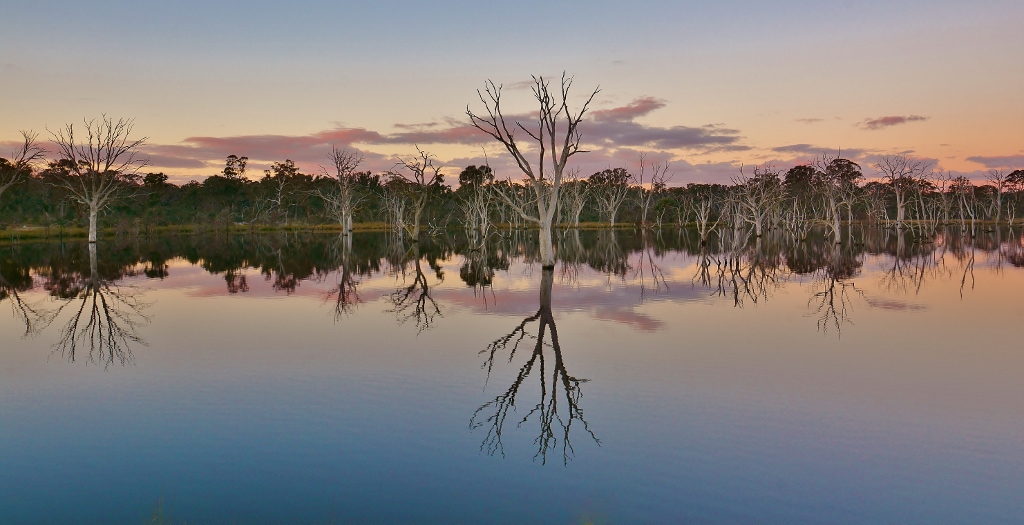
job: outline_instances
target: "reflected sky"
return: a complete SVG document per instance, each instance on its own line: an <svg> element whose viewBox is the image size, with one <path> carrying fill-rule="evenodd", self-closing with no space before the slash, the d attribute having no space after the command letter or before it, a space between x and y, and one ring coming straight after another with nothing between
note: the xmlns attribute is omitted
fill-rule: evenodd
<svg viewBox="0 0 1024 525"><path fill-rule="evenodd" d="M562 261L549 276L533 263L536 239L522 232L480 241L435 239L417 247L392 243L384 234L357 235L350 246L339 237L302 235L174 237L101 243L93 258L84 244L26 244L0 247L0 399L0 522L131 521L149 518L160 493L175 520L262 522L677 522L681 521L918 522L1010 521L1024 511L1017 496L1023 486L1023 357L1016 345L1023 280L1020 231L941 236L924 244L883 231L856 230L845 245L723 234L702 247L690 232L651 233L567 232L557 242ZM59 346L83 293L90 290L130 290L148 320L133 326L138 339L128 361L70 358ZM518 389L496 454L487 417L539 352L530 376ZM494 342L510 334L524 337L514 356L508 343L490 358ZM399 311L393 294L411 289L408 307ZM530 411L558 394L557 411ZM571 451L565 453L561 421L571 426Z"/></svg>

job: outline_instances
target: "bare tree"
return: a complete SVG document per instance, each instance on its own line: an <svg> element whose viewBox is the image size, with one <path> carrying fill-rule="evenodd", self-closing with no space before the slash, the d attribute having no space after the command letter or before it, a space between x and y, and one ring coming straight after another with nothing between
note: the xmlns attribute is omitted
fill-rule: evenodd
<svg viewBox="0 0 1024 525"><path fill-rule="evenodd" d="M407 183L398 186L403 190L408 201L411 206L406 208L412 215L410 220L403 221L403 225L414 242L419 240L422 217L431 196L443 182L443 176L440 172L443 166L434 164L434 156L422 150L417 147L418 156L410 160L400 159L397 165L403 167L407 173L399 172L393 172L391 176L403 179Z"/></svg>
<svg viewBox="0 0 1024 525"><path fill-rule="evenodd" d="M734 178L734 199L739 212L754 228L755 236L761 237L767 220L781 201L783 193L783 188L778 172L769 165L761 167L755 167L752 176L747 176L741 167L740 175Z"/></svg>
<svg viewBox="0 0 1024 525"><path fill-rule="evenodd" d="M906 228L906 205L908 196L913 192L919 180L928 176L931 170L931 164L927 161L911 158L905 155L883 155L874 166L881 176L888 184L896 199L897 218L894 225L898 228Z"/></svg>
<svg viewBox="0 0 1024 525"><path fill-rule="evenodd" d="M488 80L483 92L478 91L478 95L485 108L486 116L478 116L467 105L467 114L474 126L501 143L514 159L534 193L535 210L525 209L496 185L500 195L522 218L539 226L540 230L539 240L542 267L554 267L555 258L551 231L557 207L560 188L567 163L573 155L580 152L581 137L578 127L591 102L600 89L594 90L576 114L569 109L568 98L573 78L562 75L560 92L552 93L544 77L533 77L533 94L539 105L536 129L529 129L513 117L514 125L509 126L501 106L501 87ZM517 128L527 134L533 141L538 156L537 165L532 164L526 157L527 151L514 139ZM559 134L558 128L563 118L565 122L564 136Z"/></svg>
<svg viewBox="0 0 1024 525"><path fill-rule="evenodd" d="M115 120L104 115L100 120L84 120L84 142L77 141L74 124L69 124L64 128L51 133L61 158L66 161L68 171L60 176L58 184L65 189L73 200L88 208L89 218L89 243L97 242L97 222L99 212L136 187L140 178L139 170L148 163L137 157L138 149L147 139L130 139L134 124L132 119L121 119Z"/></svg>
<svg viewBox="0 0 1024 525"><path fill-rule="evenodd" d="M1007 174L1004 170L997 170L993 169L988 171L987 180L992 186L994 190L991 194L992 205L993 209L993 219L997 225L1000 221L1002 217L1002 198L1008 187Z"/></svg>
<svg viewBox="0 0 1024 525"><path fill-rule="evenodd" d="M648 228L648 214L658 195L665 190L671 177L668 173L669 162L648 164L646 160L646 154L642 153L639 156L639 172L635 178L640 192L641 224L643 228Z"/></svg>
<svg viewBox="0 0 1024 525"><path fill-rule="evenodd" d="M581 214L591 196L591 186L586 180L579 178L579 168L573 168L568 171L565 177L560 194L561 201L559 205L559 209L562 215L561 223L572 225L573 228L578 228Z"/></svg>
<svg viewBox="0 0 1024 525"><path fill-rule="evenodd" d="M23 142L21 147L13 152L10 159L0 158L0 199L4 192L30 175L36 162L42 158L46 151L38 145L37 134L31 131L21 131Z"/></svg>
<svg viewBox="0 0 1024 525"><path fill-rule="evenodd" d="M361 196L356 195L355 180L356 170L363 160L363 156L357 152L337 148L333 145L327 156L332 166L332 172L321 166L321 171L325 177L330 178L336 185L329 190L317 189L316 193L324 202L329 214L339 222L342 227L342 235L350 235L353 227L352 213L361 200Z"/></svg>

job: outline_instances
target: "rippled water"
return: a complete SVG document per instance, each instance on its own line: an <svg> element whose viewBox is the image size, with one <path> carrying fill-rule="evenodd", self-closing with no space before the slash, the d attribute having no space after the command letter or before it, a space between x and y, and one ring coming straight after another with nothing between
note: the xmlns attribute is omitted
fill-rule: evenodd
<svg viewBox="0 0 1024 525"><path fill-rule="evenodd" d="M1024 243L1019 230L944 234L927 240L870 228L849 232L843 245L728 232L701 244L693 232L564 232L558 240L559 264L550 272L534 263L536 237L514 232L479 240L434 238L416 247L381 234L357 234L351 242L333 235L176 236L103 241L93 252L81 242L0 245L0 340L0 523L143 522L156 515L187 523L379 523L1012 522L1024 515L1024 355L1019 334L1024 315Z"/></svg>

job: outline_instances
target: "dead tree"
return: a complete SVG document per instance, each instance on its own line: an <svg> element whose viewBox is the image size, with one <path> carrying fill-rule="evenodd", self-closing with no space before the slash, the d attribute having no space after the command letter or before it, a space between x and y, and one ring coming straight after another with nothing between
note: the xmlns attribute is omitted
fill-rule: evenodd
<svg viewBox="0 0 1024 525"><path fill-rule="evenodd" d="M333 186L330 190L317 189L316 193L324 201L328 214L340 223L342 229L342 235L350 235L353 227L353 215L355 208L361 200L361 196L356 195L355 180L356 170L363 160L363 156L356 152L345 150L333 146L327 156L331 163L331 171L321 166L321 171L324 176L332 180Z"/></svg>
<svg viewBox="0 0 1024 525"><path fill-rule="evenodd" d="M599 88L594 90L576 114L569 109L568 98L573 78L562 75L560 92L552 93L544 77L533 77L533 94L539 105L536 129L531 129L522 124L519 118L511 118L514 124L510 126L501 106L501 87L488 80L483 92L477 91L486 112L485 116L476 115L467 105L467 114L473 126L487 134L502 144L518 165L534 194L535 209L525 209L497 186L499 196L525 220L537 224L540 230L539 240L542 267L554 267L555 258L551 231L557 207L564 172L571 157L580 151L581 136L578 127ZM530 163L526 155L530 151L520 146L515 137L516 130L521 130L531 138L537 156L537 164ZM561 136L558 129L563 118L565 127Z"/></svg>
<svg viewBox="0 0 1024 525"><path fill-rule="evenodd" d="M752 225L756 236L761 238L765 226L769 218L778 206L783 194L783 188L778 172L769 165L761 167L755 167L752 176L747 176L741 166L740 175L734 178L734 200L744 220Z"/></svg>
<svg viewBox="0 0 1024 525"><path fill-rule="evenodd" d="M668 173L669 163L647 163L645 154L641 153L639 157L639 171L635 178L640 194L641 228L648 228L648 215L653 203L656 202L656 197L667 188L667 184L671 177Z"/></svg>
<svg viewBox="0 0 1024 525"><path fill-rule="evenodd" d="M138 148L148 139L130 139L135 122L131 119L115 119L104 116L99 120L84 120L84 143L77 140L73 123L51 134L61 159L66 162L67 172L59 175L57 184L66 191L73 200L88 208L89 218L89 243L97 242L97 224L99 212L138 186L139 172L148 162L137 158Z"/></svg>
<svg viewBox="0 0 1024 525"><path fill-rule="evenodd" d="M408 205L406 209L411 215L407 220L403 220L402 225L415 243L419 239L422 217L432 195L443 182L443 176L440 172L443 166L433 164L433 155L417 148L418 157L410 160L400 159L396 167L403 167L405 172L392 172L392 177L402 178L406 183L396 186L404 193Z"/></svg>
<svg viewBox="0 0 1024 525"><path fill-rule="evenodd" d="M901 155L886 155L881 157L874 167L878 172L882 179L886 181L895 197L897 214L894 226L898 228L903 228L907 227L906 210L907 198L914 190L919 180L928 176L931 170L931 166L929 162Z"/></svg>
<svg viewBox="0 0 1024 525"><path fill-rule="evenodd" d="M579 169L575 168L568 171L560 193L560 198L559 209L562 215L561 222L575 228L579 228L580 217L591 195L592 189L591 185L585 180L579 177Z"/></svg>
<svg viewBox="0 0 1024 525"><path fill-rule="evenodd" d="M29 131L22 131L23 142L21 147L13 152L10 159L0 158L0 200L6 190L30 176L36 162L43 158L45 151L38 145L36 133Z"/></svg>

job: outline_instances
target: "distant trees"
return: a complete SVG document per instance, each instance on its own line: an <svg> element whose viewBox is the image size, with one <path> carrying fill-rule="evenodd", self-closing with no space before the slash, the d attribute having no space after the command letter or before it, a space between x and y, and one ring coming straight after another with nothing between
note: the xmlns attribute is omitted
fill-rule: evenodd
<svg viewBox="0 0 1024 525"><path fill-rule="evenodd" d="M464 225L468 230L478 232L481 237L486 236L491 222L490 217L494 192L492 185L494 181L494 174L489 165L480 166L470 165L460 173L458 193L464 218Z"/></svg>
<svg viewBox="0 0 1024 525"><path fill-rule="evenodd" d="M920 181L930 173L931 166L929 162L901 154L882 156L874 166L880 176L889 186L895 198L896 204L896 214L895 227L900 228L906 228L906 206L908 197L917 187Z"/></svg>
<svg viewBox="0 0 1024 525"><path fill-rule="evenodd" d="M36 133L29 131L21 131L23 141L21 147L13 152L10 159L0 158L0 200L9 188L27 179L32 173L35 163L42 159L45 152L38 144Z"/></svg>
<svg viewBox="0 0 1024 525"><path fill-rule="evenodd" d="M554 266L555 258L551 232L557 207L563 176L570 158L581 151L579 126L591 102L600 89L595 89L576 112L570 109L568 99L573 79L563 74L559 91L553 91L545 77L533 77L533 95L539 105L536 126L528 128L517 118L511 118L512 123L508 122L501 106L501 87L488 80L483 92L477 91L487 115L477 115L467 105L467 114L473 126L487 134L503 145L519 167L533 192L533 204L525 206L499 187L498 195L526 220L536 224L540 230L541 264L546 267ZM532 152L521 147L515 136L517 129L523 131L532 141L531 146L537 150ZM526 153L535 153L539 156L536 165L527 158Z"/></svg>
<svg viewBox="0 0 1024 525"><path fill-rule="evenodd" d="M616 218L620 208L627 198L633 177L626 168L609 168L591 175L588 179L589 186L592 190L592 194L604 215L604 219L608 221L611 228L615 228Z"/></svg>

